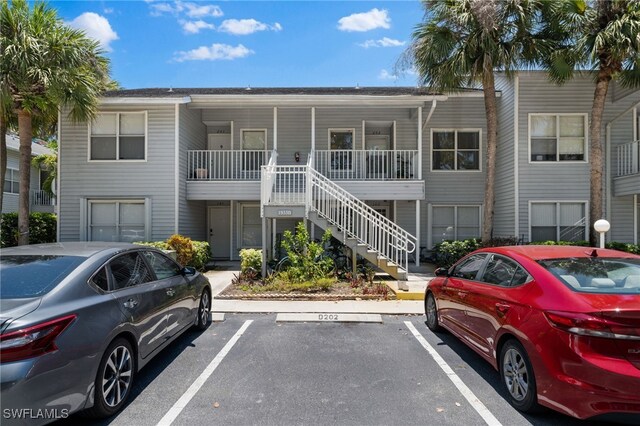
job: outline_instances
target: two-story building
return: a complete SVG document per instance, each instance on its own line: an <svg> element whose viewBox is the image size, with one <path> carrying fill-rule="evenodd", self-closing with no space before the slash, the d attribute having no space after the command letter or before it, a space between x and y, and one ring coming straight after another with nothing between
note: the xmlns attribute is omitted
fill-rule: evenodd
<svg viewBox="0 0 640 426"><path fill-rule="evenodd" d="M408 261L419 261L419 247L430 248L441 240L479 237L481 230L486 158L486 122L482 90L467 89L456 93L435 93L423 88L390 87L358 88L233 88L121 90L107 93L102 100L98 117L91 123L72 123L63 112L60 117L60 207L59 240L160 241L175 233L210 241L214 258L237 259L240 248L262 247L270 257L281 234L301 219L307 220L313 233L326 228L357 252L399 278L405 277ZM589 193L588 122L594 88L589 75L560 87L548 82L543 72L521 72L512 81L498 74L499 135L494 236L516 236L526 241L587 239ZM640 178L638 154L640 91L623 90L614 85L609 92L603 129L607 149L606 217L612 222L611 241L639 242Z"/></svg>

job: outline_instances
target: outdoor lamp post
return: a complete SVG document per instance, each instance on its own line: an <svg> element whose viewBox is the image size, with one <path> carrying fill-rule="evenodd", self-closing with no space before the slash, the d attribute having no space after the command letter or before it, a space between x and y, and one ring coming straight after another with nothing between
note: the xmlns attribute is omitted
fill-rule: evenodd
<svg viewBox="0 0 640 426"><path fill-rule="evenodd" d="M595 222L593 226L594 226L595 231L599 233L600 235L600 248L605 248L605 233L609 231L610 227L610 223L606 220L604 219L600 219Z"/></svg>

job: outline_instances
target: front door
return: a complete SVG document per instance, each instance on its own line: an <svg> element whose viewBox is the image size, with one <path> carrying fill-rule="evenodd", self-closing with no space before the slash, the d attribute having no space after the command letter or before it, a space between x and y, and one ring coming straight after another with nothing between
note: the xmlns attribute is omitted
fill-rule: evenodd
<svg viewBox="0 0 640 426"><path fill-rule="evenodd" d="M230 259L230 206L217 206L215 207L209 207L208 213L209 239L208 239L211 249L213 259Z"/></svg>

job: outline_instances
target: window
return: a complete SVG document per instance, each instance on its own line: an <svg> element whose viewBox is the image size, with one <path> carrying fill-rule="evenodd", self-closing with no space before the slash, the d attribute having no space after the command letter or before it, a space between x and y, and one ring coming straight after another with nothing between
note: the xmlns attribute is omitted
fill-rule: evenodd
<svg viewBox="0 0 640 426"><path fill-rule="evenodd" d="M470 280L475 280L479 271L483 265L486 255L484 254L477 254L471 256L456 266L453 271L452 276L459 278Z"/></svg>
<svg viewBox="0 0 640 426"><path fill-rule="evenodd" d="M242 222L241 231L241 248L260 248L262 244L262 221L260 215L260 207L256 205L242 205L241 212L241 218Z"/></svg>
<svg viewBox="0 0 640 426"><path fill-rule="evenodd" d="M545 241L579 241L586 240L587 225L586 216L586 203L582 202L538 202L530 204L530 241L536 242Z"/></svg>
<svg viewBox="0 0 640 426"><path fill-rule="evenodd" d="M532 162L582 161L586 159L585 155L587 119L587 114L558 114L554 115L542 114L529 114L530 156Z"/></svg>
<svg viewBox="0 0 640 426"><path fill-rule="evenodd" d="M132 252L119 256L110 262L109 266L113 277L113 282L114 290L120 289L137 285L152 281L152 276L140 254L136 252Z"/></svg>
<svg viewBox="0 0 640 426"><path fill-rule="evenodd" d="M155 273L158 280L161 280L173 277L181 274L181 268L173 261L165 256L155 252L143 251L142 253Z"/></svg>
<svg viewBox="0 0 640 426"><path fill-rule="evenodd" d="M353 163L354 136L355 132L354 129L329 129L329 150L338 152L332 152L330 160L331 170L351 170Z"/></svg>
<svg viewBox="0 0 640 426"><path fill-rule="evenodd" d="M435 243L447 240L462 240L472 238L476 238L481 235L480 222L481 211L479 206L432 206L432 241Z"/></svg>
<svg viewBox="0 0 640 426"><path fill-rule="evenodd" d="M11 193L18 194L19 192L19 187L20 179L18 170L14 169L6 168L5 179L3 192L7 193Z"/></svg>
<svg viewBox="0 0 640 426"><path fill-rule="evenodd" d="M100 113L91 124L90 135L90 143L89 156L90 160L116 161L117 160L146 160L146 112L136 112L134 113Z"/></svg>
<svg viewBox="0 0 640 426"><path fill-rule="evenodd" d="M241 129L241 149L245 151L259 151L257 152L248 152L242 153L242 170L257 173L254 177L259 177L260 166L266 164L267 130L265 129Z"/></svg>
<svg viewBox="0 0 640 426"><path fill-rule="evenodd" d="M92 277L91 282L95 285L101 289L105 291L108 291L108 280L107 276L106 267L103 267Z"/></svg>
<svg viewBox="0 0 640 426"><path fill-rule="evenodd" d="M112 241L129 242L142 241L146 239L146 210L144 200L131 200L123 201L101 200L90 200L88 216L89 220L88 229L88 241Z"/></svg>
<svg viewBox="0 0 640 426"><path fill-rule="evenodd" d="M481 134L480 130L432 130L432 170L469 170L480 171L480 144Z"/></svg>
<svg viewBox="0 0 640 426"><path fill-rule="evenodd" d="M492 255L491 259L488 262L482 277L480 281L505 287L519 285L524 283L530 280L528 273L520 266L515 262L502 256Z"/></svg>

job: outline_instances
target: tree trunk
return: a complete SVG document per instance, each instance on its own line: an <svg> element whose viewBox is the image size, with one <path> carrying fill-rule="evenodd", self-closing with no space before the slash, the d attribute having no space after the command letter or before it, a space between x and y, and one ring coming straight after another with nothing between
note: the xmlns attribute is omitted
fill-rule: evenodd
<svg viewBox="0 0 640 426"><path fill-rule="evenodd" d="M7 168L7 152L6 141L7 123L1 115L0 117L0 213L2 210L4 189L6 172Z"/></svg>
<svg viewBox="0 0 640 426"><path fill-rule="evenodd" d="M601 69L598 74L591 113L590 132L590 147L589 151L590 173L590 197L589 220L589 241L591 246L597 246L598 236L593 227L594 222L603 218L603 190L604 176L603 157L602 120L608 88L611 77L611 71L608 69Z"/></svg>
<svg viewBox="0 0 640 426"><path fill-rule="evenodd" d="M495 192L494 194L496 169L495 171L497 144L497 109L494 76L491 67L485 64L485 68L490 71L483 73L483 86L485 106L485 110L487 121L487 149L486 172L482 234L482 241L487 242L492 239Z"/></svg>
<svg viewBox="0 0 640 426"><path fill-rule="evenodd" d="M29 224L30 202L30 186L32 142L32 117L30 112L20 109L18 112L18 119L20 146L20 154L19 171L20 175L19 196L18 223L18 245L25 245L29 244Z"/></svg>

